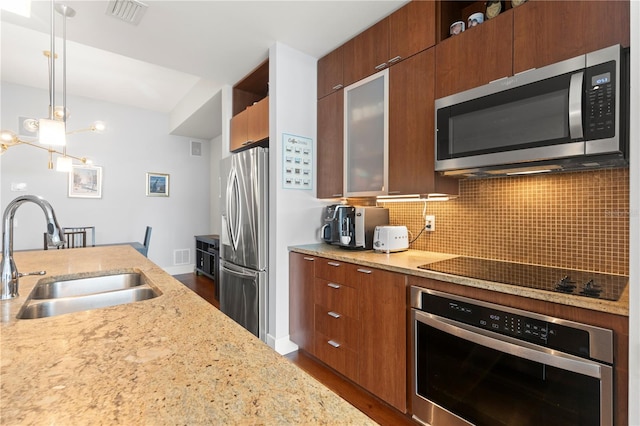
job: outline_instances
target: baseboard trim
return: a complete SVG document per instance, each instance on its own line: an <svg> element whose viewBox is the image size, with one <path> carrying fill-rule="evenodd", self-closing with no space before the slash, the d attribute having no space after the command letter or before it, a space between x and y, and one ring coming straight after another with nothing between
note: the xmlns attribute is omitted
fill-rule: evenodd
<svg viewBox="0 0 640 426"><path fill-rule="evenodd" d="M289 334L285 337L278 339L272 338L274 337L269 334L268 333L266 342L268 346L269 346L281 355L285 355L298 350L298 345L297 345L289 339Z"/></svg>
<svg viewBox="0 0 640 426"><path fill-rule="evenodd" d="M188 265L182 265L174 266L162 267L162 269L170 275L176 275L189 273L193 273L195 269L195 264L190 264Z"/></svg>

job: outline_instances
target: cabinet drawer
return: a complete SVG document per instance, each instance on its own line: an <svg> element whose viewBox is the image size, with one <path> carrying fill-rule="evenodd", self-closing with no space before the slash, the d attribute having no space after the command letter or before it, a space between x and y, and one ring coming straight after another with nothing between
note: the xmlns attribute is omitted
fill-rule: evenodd
<svg viewBox="0 0 640 426"><path fill-rule="evenodd" d="M347 279L348 271L352 265L350 264L333 260L319 258L316 267L315 273L317 278L320 278L328 281L332 281L341 284L348 284L344 282Z"/></svg>
<svg viewBox="0 0 640 426"><path fill-rule="evenodd" d="M360 333L360 322L357 320L342 313L327 309L326 307L316 304L314 309L315 311L315 331L327 337L331 340L338 342L348 348L357 352L359 344L358 340Z"/></svg>
<svg viewBox="0 0 640 426"><path fill-rule="evenodd" d="M314 285L314 300L317 305L323 306L329 310L357 319L359 318L358 299L358 292L356 289L331 281L316 278Z"/></svg>
<svg viewBox="0 0 640 426"><path fill-rule="evenodd" d="M318 332L315 332L315 353L318 358L329 366L350 379L357 382L359 377L358 370L358 361L356 352Z"/></svg>

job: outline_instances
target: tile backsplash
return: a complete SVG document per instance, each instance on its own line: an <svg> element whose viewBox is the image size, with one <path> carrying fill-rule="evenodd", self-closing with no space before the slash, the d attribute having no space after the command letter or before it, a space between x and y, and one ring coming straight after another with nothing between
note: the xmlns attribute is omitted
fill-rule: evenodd
<svg viewBox="0 0 640 426"><path fill-rule="evenodd" d="M406 225L410 232L410 239L416 238L424 224L423 214L435 215L435 232L424 232L410 247L415 249L502 260L628 275L629 243L629 169L606 169L602 170L544 175L509 177L460 181L460 197L446 202L431 202L425 203L421 202L393 203L378 203L390 209L390 221L392 225Z"/></svg>

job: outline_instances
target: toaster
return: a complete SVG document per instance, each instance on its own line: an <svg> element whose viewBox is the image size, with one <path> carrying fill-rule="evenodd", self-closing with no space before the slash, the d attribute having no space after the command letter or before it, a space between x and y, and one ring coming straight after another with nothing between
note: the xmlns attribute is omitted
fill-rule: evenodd
<svg viewBox="0 0 640 426"><path fill-rule="evenodd" d="M408 231L406 226L376 226L374 232L373 247L374 251L387 253L396 252L407 250L409 246Z"/></svg>

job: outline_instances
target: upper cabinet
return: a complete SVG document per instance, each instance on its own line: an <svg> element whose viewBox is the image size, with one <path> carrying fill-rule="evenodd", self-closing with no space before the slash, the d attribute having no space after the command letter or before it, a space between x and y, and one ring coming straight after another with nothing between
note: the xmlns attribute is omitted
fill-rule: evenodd
<svg viewBox="0 0 640 426"><path fill-rule="evenodd" d="M386 195L388 179L388 100L389 93L388 82L388 70L383 70L356 83L344 89L345 104L344 117L344 177L345 197Z"/></svg>
<svg viewBox="0 0 640 426"><path fill-rule="evenodd" d="M317 198L337 198L343 196L343 139L344 117L344 90L339 90L318 100L317 109Z"/></svg>
<svg viewBox="0 0 640 426"><path fill-rule="evenodd" d="M512 75L513 44L511 35L513 26L512 9L498 16L463 33L444 40L436 46L436 98L442 97L486 84L494 80Z"/></svg>
<svg viewBox="0 0 640 426"><path fill-rule="evenodd" d="M412 1L389 16L389 46L388 63L394 63L407 58L431 47L435 45L436 41L436 22L435 18L436 2L432 1Z"/></svg>
<svg viewBox="0 0 640 426"><path fill-rule="evenodd" d="M483 1L439 1L439 29L437 33L441 41L437 45L436 98L442 97L486 84L492 81L532 69L541 67L616 44L629 46L629 1L598 1L586 0L568 1L530 0L512 9L509 1L504 3L508 9L496 17L454 36L448 36L449 25L458 20L465 20L472 12L483 11Z"/></svg>
<svg viewBox="0 0 640 426"><path fill-rule="evenodd" d="M423 194L437 193L453 195L458 194L458 183L456 179L448 178L434 172L435 156L434 150L435 88L435 49L431 48L409 58L389 69L389 150L388 195Z"/></svg>
<svg viewBox="0 0 640 426"><path fill-rule="evenodd" d="M347 42L341 47L343 55L343 85L346 86L356 82L434 45L436 38L435 1L412 1Z"/></svg>
<svg viewBox="0 0 640 426"><path fill-rule="evenodd" d="M319 60L317 66L317 98L320 99L344 87L343 70L343 47L341 46L328 54Z"/></svg>
<svg viewBox="0 0 640 426"><path fill-rule="evenodd" d="M268 59L233 87L233 116L230 123L230 151L239 151L256 145L267 146L269 133L269 100L268 96L269 84L269 65Z"/></svg>
<svg viewBox="0 0 640 426"><path fill-rule="evenodd" d="M594 1L590 0L572 1L531 1L513 10L514 74L534 68L538 68L613 45L629 46L630 32L630 1Z"/></svg>

